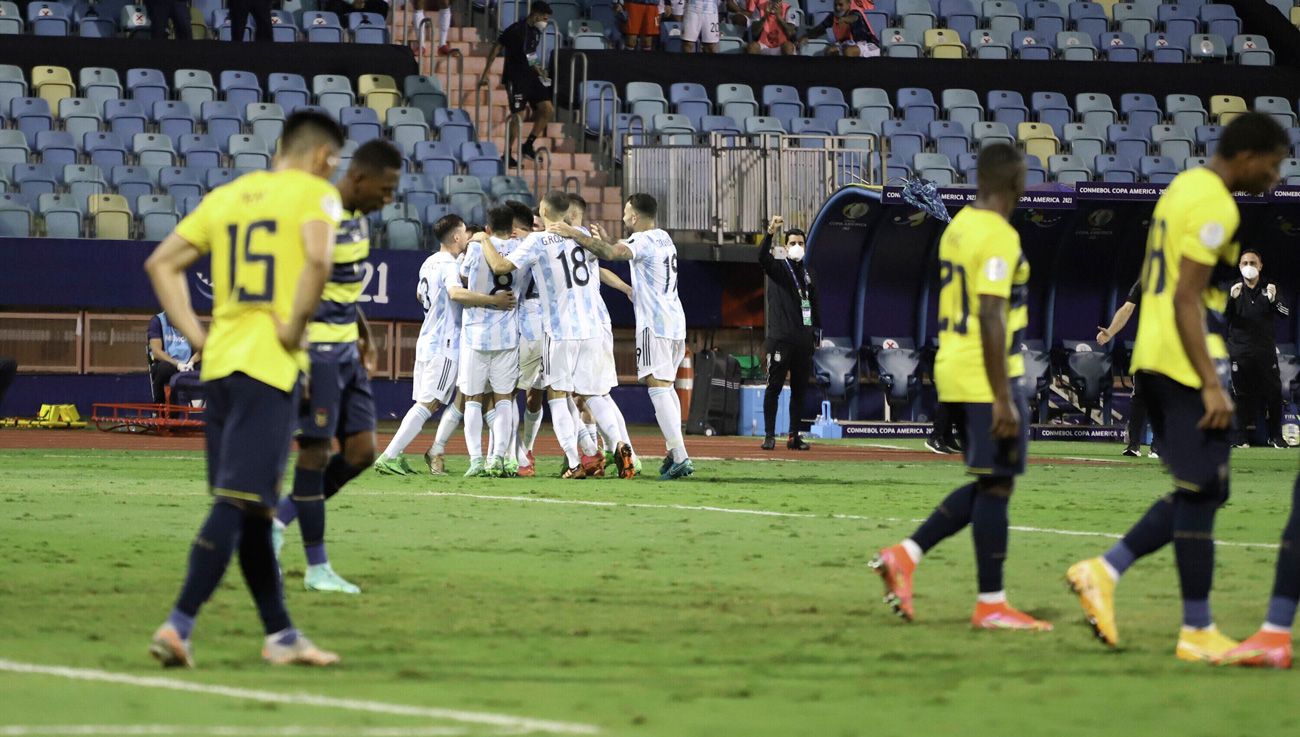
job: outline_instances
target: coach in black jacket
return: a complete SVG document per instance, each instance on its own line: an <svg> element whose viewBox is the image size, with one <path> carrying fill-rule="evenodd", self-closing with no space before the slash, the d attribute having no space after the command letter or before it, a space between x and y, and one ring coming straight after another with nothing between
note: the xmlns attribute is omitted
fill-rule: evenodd
<svg viewBox="0 0 1300 737"><path fill-rule="evenodd" d="M1228 329L1227 347L1232 363L1232 384L1236 396L1238 445L1246 445L1246 426L1257 418L1262 404L1268 423L1268 445L1279 448L1287 447L1280 432L1283 406L1277 357L1274 320L1278 316L1288 316L1289 312L1278 292L1276 285L1261 278L1263 264L1258 251L1247 248L1241 254L1239 262L1241 280L1232 285L1225 315Z"/></svg>
<svg viewBox="0 0 1300 737"><path fill-rule="evenodd" d="M774 246L773 238L783 227L783 218L775 215L760 246L759 261L767 275L765 348L768 365L768 382L764 396L765 439L762 447L766 450L775 449L775 425L779 396L788 373L791 386L789 413L791 425L786 447L793 450L809 450L809 445L801 438L802 424L801 417L805 395L812 369L813 352L820 333L820 323L816 290L813 279L804 264L805 234L796 228L785 231L783 248Z"/></svg>

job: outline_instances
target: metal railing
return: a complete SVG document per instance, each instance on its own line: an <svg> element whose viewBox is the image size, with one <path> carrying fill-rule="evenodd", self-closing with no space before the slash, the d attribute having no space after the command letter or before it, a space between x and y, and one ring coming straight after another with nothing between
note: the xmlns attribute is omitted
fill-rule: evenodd
<svg viewBox="0 0 1300 737"><path fill-rule="evenodd" d="M625 193L647 192L660 202L659 226L672 230L689 230L714 233L720 244L727 235L750 235L762 232L771 216L781 214L789 227L807 228L826 199L843 185L851 183L877 184L884 180L877 168L879 142L875 135L836 136L775 134L737 135L713 132L687 145L672 144L682 133L633 133L624 135L623 184Z"/></svg>
<svg viewBox="0 0 1300 737"><path fill-rule="evenodd" d="M585 103L585 90L589 74L589 61L587 55L581 52L573 52L570 57L569 74L569 91L567 108L570 112L570 122L585 126L585 120L582 119L582 112L574 104L575 94L583 95ZM585 152L586 138L585 134L579 137L581 150ZM577 65L580 59L582 72L580 82L577 76ZM558 101L557 99L556 112L558 118Z"/></svg>
<svg viewBox="0 0 1300 737"><path fill-rule="evenodd" d="M552 158L549 149L544 147L536 148L536 158L534 163L533 182L533 191L538 197L542 197L549 190L552 171ZM542 179L543 164L545 168L545 180ZM543 187L543 182L545 185L545 190Z"/></svg>

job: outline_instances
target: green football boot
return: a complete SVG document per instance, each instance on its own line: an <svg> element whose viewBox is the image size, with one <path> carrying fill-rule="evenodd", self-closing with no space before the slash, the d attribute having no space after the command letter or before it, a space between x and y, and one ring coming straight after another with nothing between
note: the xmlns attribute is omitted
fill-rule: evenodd
<svg viewBox="0 0 1300 737"><path fill-rule="evenodd" d="M404 456L400 456L394 460L381 455L373 465L375 471L382 475L390 475L403 476L411 474L413 472L407 463Z"/></svg>
<svg viewBox="0 0 1300 737"><path fill-rule="evenodd" d="M325 563L317 565L309 565L304 578L305 589L310 591L335 592L350 594L361 594L361 589L343 578L333 571L329 563Z"/></svg>
<svg viewBox="0 0 1300 737"><path fill-rule="evenodd" d="M484 458L480 456L472 459L468 470L465 472L464 477L467 478L477 477L484 474L485 468Z"/></svg>

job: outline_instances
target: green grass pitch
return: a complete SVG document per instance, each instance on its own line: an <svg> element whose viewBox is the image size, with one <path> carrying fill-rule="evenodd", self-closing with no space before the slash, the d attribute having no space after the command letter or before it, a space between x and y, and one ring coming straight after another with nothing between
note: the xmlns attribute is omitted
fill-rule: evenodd
<svg viewBox="0 0 1300 737"><path fill-rule="evenodd" d="M903 537L963 476L953 462L699 462L696 476L686 481L407 479L364 475L331 502L328 539L335 568L365 589L360 597L305 593L301 584L304 563L296 528L289 532L284 561L289 604L297 625L345 660L336 670L274 669L259 661L260 627L235 563L195 629L196 671L162 673L145 654L148 636L169 610L183 575L188 546L207 508L201 453L188 452L0 451L0 735L45 734L477 735L562 731L664 737L1174 735L1181 737L1297 733L1296 674L1216 669L1177 662L1172 655L1181 613L1171 551L1140 562L1120 585L1117 601L1123 650L1108 653L1092 639L1062 578L1071 561L1106 550L1109 538L1075 533L1121 533L1169 485L1156 461L1120 459L1117 445L1035 443L1037 458L1095 456L1113 463L1033 465L1011 502L1013 530L1007 580L1012 603L1056 623L1053 633L970 632L967 624L975 594L972 546L967 532L936 549L917 571L917 623L904 625L881 603L879 582L865 566L874 551ZM1290 505L1296 454L1262 449L1235 453L1232 498L1219 515L1218 536L1218 551L1214 605L1218 624L1240 638L1258 627L1271 584L1275 543ZM92 669L130 678L127 684L15 671L28 665Z"/></svg>

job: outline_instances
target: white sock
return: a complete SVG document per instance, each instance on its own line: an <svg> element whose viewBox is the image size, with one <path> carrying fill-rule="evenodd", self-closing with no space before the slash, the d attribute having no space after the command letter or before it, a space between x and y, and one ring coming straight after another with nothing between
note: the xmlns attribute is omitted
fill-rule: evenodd
<svg viewBox="0 0 1300 737"><path fill-rule="evenodd" d="M464 414L452 404L444 410L437 429L434 443L431 449L434 455L444 455L446 444L455 432Z"/></svg>
<svg viewBox="0 0 1300 737"><path fill-rule="evenodd" d="M482 457L482 432L484 419L481 402L475 401L466 401L463 415L464 421L464 432L470 461Z"/></svg>
<svg viewBox="0 0 1300 737"><path fill-rule="evenodd" d="M609 397L588 397L586 405L602 434L608 437L617 437L618 429L617 412L612 401ZM613 451L615 446L610 446L608 450Z"/></svg>
<svg viewBox="0 0 1300 737"><path fill-rule="evenodd" d="M903 540L901 544L911 559L914 564L919 563L923 556L923 552L919 545L910 538Z"/></svg>
<svg viewBox="0 0 1300 737"><path fill-rule="evenodd" d="M1104 568L1113 581L1118 582L1121 576L1119 572L1103 557L1101 561Z"/></svg>
<svg viewBox="0 0 1300 737"><path fill-rule="evenodd" d="M617 435L611 436L606 434L603 428L597 424L588 426L589 432L598 433L605 446L606 451L613 451L622 439ZM616 406L614 411L617 412ZM611 400L610 404L613 404ZM605 398L608 399L607 395Z"/></svg>
<svg viewBox="0 0 1300 737"><path fill-rule="evenodd" d="M447 44L452 20L452 12L450 8L439 11L439 38L438 47Z"/></svg>
<svg viewBox="0 0 1300 737"><path fill-rule="evenodd" d="M584 426L588 433L593 439L593 443L597 441L602 435L599 431L598 424L594 423L584 423ZM610 450L612 450L611 446Z"/></svg>
<svg viewBox="0 0 1300 737"><path fill-rule="evenodd" d="M514 434L512 430L513 418L512 410L514 403L509 400L499 400L494 409L495 418L493 422L493 442L491 455L504 459L510 458L511 447Z"/></svg>
<svg viewBox="0 0 1300 737"><path fill-rule="evenodd" d="M598 452L597 439L589 430L585 423L576 423L576 435L580 451L583 456L595 456Z"/></svg>
<svg viewBox="0 0 1300 737"><path fill-rule="evenodd" d="M1290 634L1291 628L1287 627L1283 627L1266 622L1261 626L1261 631L1266 632Z"/></svg>
<svg viewBox="0 0 1300 737"><path fill-rule="evenodd" d="M484 415L484 425L488 431L487 454L490 456L494 455L495 443L494 426L497 413L494 405L493 408L488 410Z"/></svg>
<svg viewBox="0 0 1300 737"><path fill-rule="evenodd" d="M526 409L523 421L523 428L522 439L525 453L533 450L538 433L544 416L542 410L534 411Z"/></svg>
<svg viewBox="0 0 1300 737"><path fill-rule="evenodd" d="M996 604L1005 603L1007 599L1005 590L988 593L979 593L977 599L979 603L988 604Z"/></svg>
<svg viewBox="0 0 1300 737"><path fill-rule="evenodd" d="M424 424L431 416L431 412L421 404L417 403L410 408L400 424L397 432L384 452L383 457L389 459L394 459L400 456L406 448L420 432Z"/></svg>
<svg viewBox="0 0 1300 737"><path fill-rule="evenodd" d="M568 398L552 399L548 402L551 412L552 425L558 441L565 454L569 469L580 464L580 459L578 454L576 434L573 427L572 416L568 410Z"/></svg>
<svg viewBox="0 0 1300 737"><path fill-rule="evenodd" d="M666 447L675 463L680 463L688 457L685 450L681 435L681 428L680 407L677 401L675 390L669 387L650 387L649 396L654 407L657 422L665 439Z"/></svg>
<svg viewBox="0 0 1300 737"><path fill-rule="evenodd" d="M606 395L617 416L619 427L619 435L618 440L627 443L631 449L630 433L629 433L625 419L617 403L612 400L612 396ZM635 462L637 456L633 449L632 457Z"/></svg>

